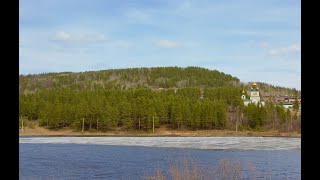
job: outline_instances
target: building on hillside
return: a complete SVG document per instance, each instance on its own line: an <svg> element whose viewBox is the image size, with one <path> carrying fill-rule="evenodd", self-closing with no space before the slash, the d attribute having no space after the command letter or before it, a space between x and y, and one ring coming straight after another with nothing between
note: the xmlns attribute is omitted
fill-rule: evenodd
<svg viewBox="0 0 320 180"><path fill-rule="evenodd" d="M287 109L292 109L293 108L293 104L291 103L283 103L282 106Z"/></svg>
<svg viewBox="0 0 320 180"><path fill-rule="evenodd" d="M297 99L298 103L299 101L299 110L301 107L301 98L299 98L295 96L290 95L287 95L283 96L278 96L276 97L276 101L274 103L278 105L282 104L283 107L288 109L289 107L289 109L293 108L293 105Z"/></svg>
<svg viewBox="0 0 320 180"><path fill-rule="evenodd" d="M246 106L250 103L252 103L256 105L260 103L263 106L265 106L265 101L262 101L260 97L259 88L258 88L256 83L254 82L252 85L250 93L250 99L248 99L246 98L246 94L244 90L242 91L242 95L241 97L244 102L245 107Z"/></svg>
<svg viewBox="0 0 320 180"><path fill-rule="evenodd" d="M248 99L247 99L245 91L243 89L242 93L241 98L244 102L244 105L246 106L252 101Z"/></svg>
<svg viewBox="0 0 320 180"><path fill-rule="evenodd" d="M277 96L276 99L276 103L280 103L280 102L284 103L285 101L285 97L281 96Z"/></svg>
<svg viewBox="0 0 320 180"><path fill-rule="evenodd" d="M280 95L274 96L267 95L263 97L276 105L281 105L285 108L288 109L292 109L293 107L294 102L297 100L299 103L299 109L301 109L301 98L299 98L295 96L290 95L278 96ZM242 92L241 98L244 102L245 107L246 106L251 103L255 104L256 106L259 102L262 106L265 106L265 101L263 100L261 100L259 89L257 86L258 85L254 82L252 85L249 99L247 98L247 94L244 89Z"/></svg>
<svg viewBox="0 0 320 180"><path fill-rule="evenodd" d="M289 99L289 103L293 103L297 100L300 104L301 102L301 98L298 98L294 97Z"/></svg>

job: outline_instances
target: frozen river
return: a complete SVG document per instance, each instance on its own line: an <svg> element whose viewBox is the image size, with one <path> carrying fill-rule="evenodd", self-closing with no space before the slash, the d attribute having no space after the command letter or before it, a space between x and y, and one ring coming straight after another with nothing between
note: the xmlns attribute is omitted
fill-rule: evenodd
<svg viewBox="0 0 320 180"><path fill-rule="evenodd" d="M258 173L255 175L256 179L301 179L301 138L254 137L19 137L19 175L20 179L132 179L130 180L140 179L148 173L153 172L156 168L160 168L163 172L167 172L171 161L181 162L187 157L197 161L200 166L209 167L215 166L220 160L225 159L239 160L245 164L253 164ZM246 166L242 170L246 175L243 179L251 179L252 175Z"/></svg>

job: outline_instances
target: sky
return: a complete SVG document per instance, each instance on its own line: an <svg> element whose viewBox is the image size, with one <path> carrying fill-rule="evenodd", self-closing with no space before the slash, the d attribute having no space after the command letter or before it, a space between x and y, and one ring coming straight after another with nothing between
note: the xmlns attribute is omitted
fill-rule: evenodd
<svg viewBox="0 0 320 180"><path fill-rule="evenodd" d="M216 70L238 77L243 82L263 82L278 86L301 89L301 2L296 0L166 0L27 0L19 0L19 74L31 74L53 72L78 72L120 68L178 66L182 67L195 66Z"/></svg>

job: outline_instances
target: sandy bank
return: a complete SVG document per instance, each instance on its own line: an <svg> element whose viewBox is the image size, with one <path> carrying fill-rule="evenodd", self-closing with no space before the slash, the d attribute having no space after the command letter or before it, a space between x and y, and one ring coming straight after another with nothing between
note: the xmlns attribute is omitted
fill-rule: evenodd
<svg viewBox="0 0 320 180"><path fill-rule="evenodd" d="M198 137L205 136L258 136L269 137L273 136L280 137L301 137L301 134L296 132L277 132L269 131L263 132L245 131L241 131L235 132L237 131L223 130L206 130L188 131L180 130L182 131L175 130L171 130L163 128L156 129L155 133L150 132L126 131L120 131L98 132L90 132L86 131L85 133L74 131L69 129L55 130L51 130L38 126L34 128L30 128L26 127L22 133L21 129L19 132L19 136L164 136L191 137L200 136Z"/></svg>

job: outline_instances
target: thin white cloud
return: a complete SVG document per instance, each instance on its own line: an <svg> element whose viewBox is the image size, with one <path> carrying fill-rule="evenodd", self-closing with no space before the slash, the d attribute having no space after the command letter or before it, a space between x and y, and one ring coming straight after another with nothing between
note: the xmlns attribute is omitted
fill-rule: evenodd
<svg viewBox="0 0 320 180"><path fill-rule="evenodd" d="M188 1L182 1L182 2L180 5L179 3L178 10L185 10L191 7L192 7L192 5L191 1L187 0Z"/></svg>
<svg viewBox="0 0 320 180"><path fill-rule="evenodd" d="M152 23L150 15L151 14L146 11L148 10L144 10L133 8L135 9L129 9L125 14L126 18L128 18L128 21L131 23L137 23L148 24Z"/></svg>
<svg viewBox="0 0 320 180"><path fill-rule="evenodd" d="M168 48L176 48L181 46L180 44L174 41L165 39L160 40L157 44L159 47Z"/></svg>
<svg viewBox="0 0 320 180"><path fill-rule="evenodd" d="M268 43L270 42L264 41L258 41L254 40L250 40L245 42L242 44L247 46L254 47L268 48L270 44Z"/></svg>
<svg viewBox="0 0 320 180"><path fill-rule="evenodd" d="M293 44L287 47L278 48L269 50L268 55L275 56L291 55L296 54L301 52L301 48L299 44Z"/></svg>
<svg viewBox="0 0 320 180"><path fill-rule="evenodd" d="M105 35L97 33L83 34L75 34L67 33L63 31L59 31L61 32L56 32L51 38L51 40L55 41L70 42L95 42L104 41L108 39L105 36Z"/></svg>
<svg viewBox="0 0 320 180"><path fill-rule="evenodd" d="M126 41L120 40L118 40L110 44L112 47L119 48L125 48L125 49L129 48L133 46L133 43Z"/></svg>
<svg viewBox="0 0 320 180"><path fill-rule="evenodd" d="M271 32L256 30L231 30L230 33L238 35L251 36L273 36L273 33L275 32Z"/></svg>
<svg viewBox="0 0 320 180"><path fill-rule="evenodd" d="M269 43L264 41L259 43L260 47L265 48L267 48L269 45Z"/></svg>
<svg viewBox="0 0 320 180"><path fill-rule="evenodd" d="M261 11L257 16L250 19L250 21L263 23L262 22L268 23L272 22L273 23L278 23L280 22L287 23L292 19L294 19L298 21L301 17L301 6L299 5L300 6L295 6L279 7L267 8Z"/></svg>

